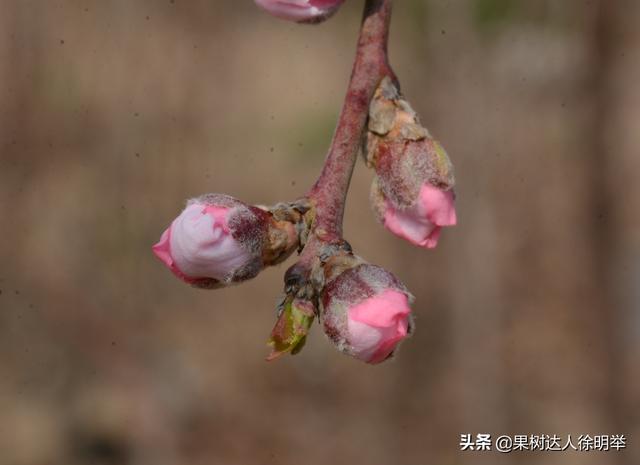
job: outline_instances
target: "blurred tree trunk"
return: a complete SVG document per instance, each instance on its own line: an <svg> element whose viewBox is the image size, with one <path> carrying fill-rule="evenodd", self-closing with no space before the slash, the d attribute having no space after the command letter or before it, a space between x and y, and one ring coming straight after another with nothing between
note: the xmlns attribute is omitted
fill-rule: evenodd
<svg viewBox="0 0 640 465"><path fill-rule="evenodd" d="M608 337L608 375L609 383L608 402L602 404L611 412L615 432L632 438L640 435L640 373L638 369L640 353L640 216L637 211L640 194L640 89L640 4L633 0L610 1L600 0L593 34L595 54L593 84L594 101L592 171L594 201L596 210L594 244L597 255L598 282L602 288L601 316L603 337ZM640 462L640 451L632 445L619 463L631 464Z"/></svg>

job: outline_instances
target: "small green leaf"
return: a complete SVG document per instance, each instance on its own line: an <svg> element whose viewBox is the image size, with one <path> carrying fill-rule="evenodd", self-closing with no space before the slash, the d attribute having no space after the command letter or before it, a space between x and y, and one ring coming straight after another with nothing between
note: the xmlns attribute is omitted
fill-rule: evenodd
<svg viewBox="0 0 640 465"><path fill-rule="evenodd" d="M267 358L268 362L288 352L292 354L296 354L303 348L307 335L315 316L313 303L307 300L295 298L288 296L285 301L281 312L272 331L268 344L272 347L272 351Z"/></svg>

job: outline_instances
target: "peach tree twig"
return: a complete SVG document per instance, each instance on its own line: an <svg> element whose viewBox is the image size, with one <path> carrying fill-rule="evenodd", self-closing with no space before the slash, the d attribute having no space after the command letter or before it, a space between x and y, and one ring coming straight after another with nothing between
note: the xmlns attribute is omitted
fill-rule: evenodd
<svg viewBox="0 0 640 465"><path fill-rule="evenodd" d="M307 196L316 209L316 219L315 234L321 239L331 241L342 237L342 222L346 197L355 163L362 141L368 116L369 105L376 89L385 76L395 77L388 63L387 50L392 0L366 0L354 64L344 103L330 149L319 177Z"/></svg>
<svg viewBox="0 0 640 465"><path fill-rule="evenodd" d="M361 263L353 255L349 244L343 237L343 217L347 195L354 167L366 132L370 104L376 90L385 77L397 81L388 61L388 50L387 46L392 8L392 0L366 0L363 15L353 68L342 109L329 151L318 179L301 202L309 207L307 214L309 227L299 259L285 274L285 296L280 304L278 319L270 340L273 350L269 360L289 351L296 353L302 346L314 317L319 315L320 297L328 276L336 274ZM295 320L302 320L301 325L295 326Z"/></svg>
<svg viewBox="0 0 640 465"><path fill-rule="evenodd" d="M392 0L366 0L353 68L344 103L328 153L318 179L304 196L293 202L283 202L270 207L247 204L226 194L208 194L189 200L185 209L173 222L153 248L154 253L179 278L196 287L212 289L252 279L265 267L281 263L297 249L300 258L286 271L284 295L277 307L277 319L269 340L272 350L269 360L286 353L294 354L301 350L314 319L319 319L327 336L340 351L369 363L380 363L393 355L398 344L413 328L410 305L414 298L404 285L389 272L356 256L343 236L343 219L347 194L357 156L362 152L367 165L375 171L371 194L373 210L382 224L391 232L420 247L436 247L442 227L455 224L453 171L446 152L421 124L416 113L400 93L398 82L388 62L387 50ZM258 5L275 16L299 22L317 23L331 16L345 0L255 0Z"/></svg>

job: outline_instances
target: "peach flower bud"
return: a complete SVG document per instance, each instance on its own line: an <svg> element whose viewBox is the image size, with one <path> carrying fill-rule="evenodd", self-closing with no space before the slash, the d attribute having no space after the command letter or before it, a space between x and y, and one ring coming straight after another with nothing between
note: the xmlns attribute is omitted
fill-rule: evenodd
<svg viewBox="0 0 640 465"><path fill-rule="evenodd" d="M325 333L341 351L367 363L377 364L391 357L399 344L410 332L412 328L410 304L413 298L406 289L392 274L377 266L365 263L343 272L325 286L321 297L322 308L320 313Z"/></svg>
<svg viewBox="0 0 640 465"><path fill-rule="evenodd" d="M378 218L391 232L421 247L434 248L437 244L442 227L456 225L453 187L455 183L452 165L446 152L440 143L430 136L429 132L420 122L416 113L402 96L391 79L384 77L372 100L369 109L368 131L364 149L367 163L376 173L371 193L371 201Z"/></svg>
<svg viewBox="0 0 640 465"><path fill-rule="evenodd" d="M382 220L385 227L393 233L417 246L428 248L436 248L442 226L452 226L456 224L456 213L454 203L454 196L452 191L444 191L425 182L421 188L415 203L410 207L403 209L394 206L392 202L385 200L384 211Z"/></svg>
<svg viewBox="0 0 640 465"><path fill-rule="evenodd" d="M247 205L229 196L218 194L211 194L188 202L187 206L162 235L159 242L153 246L153 252L174 274L184 281L199 287L210 288L217 287L254 277L263 268L262 249L268 235L269 213Z"/></svg>
<svg viewBox="0 0 640 465"><path fill-rule="evenodd" d="M257 5L274 16L284 19L302 23L317 23L323 21L335 13L344 0L255 0Z"/></svg>

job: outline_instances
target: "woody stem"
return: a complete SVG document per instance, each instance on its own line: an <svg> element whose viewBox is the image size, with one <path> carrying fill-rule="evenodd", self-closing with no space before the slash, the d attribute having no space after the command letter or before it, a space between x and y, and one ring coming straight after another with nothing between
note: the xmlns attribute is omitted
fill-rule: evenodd
<svg viewBox="0 0 640 465"><path fill-rule="evenodd" d="M383 77L390 76L395 79L387 58L387 46L392 0L366 0L354 64L344 103L333 139L320 176L307 195L310 201L315 207L315 223L314 234L321 242L335 242L341 240L344 209L346 197L355 163L360 147L367 120L370 101L376 89Z"/></svg>

